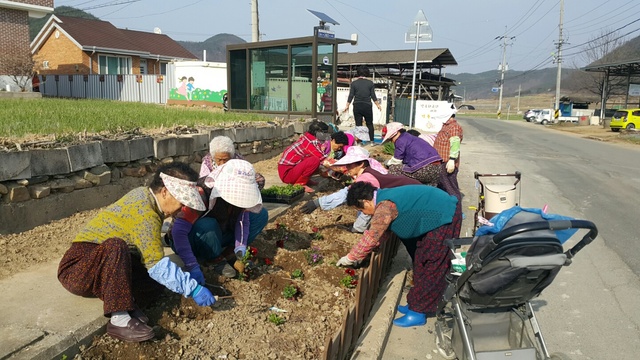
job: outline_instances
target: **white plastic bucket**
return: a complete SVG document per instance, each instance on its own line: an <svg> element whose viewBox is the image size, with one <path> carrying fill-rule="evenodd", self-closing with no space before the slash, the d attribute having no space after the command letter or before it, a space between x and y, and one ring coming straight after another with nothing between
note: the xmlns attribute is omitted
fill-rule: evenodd
<svg viewBox="0 0 640 360"><path fill-rule="evenodd" d="M490 185L485 185L485 197L484 202L485 212L493 214L499 213L516 205L516 185L502 185L492 184Z"/></svg>

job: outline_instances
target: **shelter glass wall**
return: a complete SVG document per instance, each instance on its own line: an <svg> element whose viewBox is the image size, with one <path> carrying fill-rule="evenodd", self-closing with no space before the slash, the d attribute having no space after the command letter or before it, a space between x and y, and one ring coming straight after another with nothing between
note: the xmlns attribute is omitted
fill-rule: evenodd
<svg viewBox="0 0 640 360"><path fill-rule="evenodd" d="M247 88L247 54L246 50L237 50L229 52L229 61L230 65L229 68L231 81L229 83L228 90L232 95L230 98L230 106L235 109L246 110L248 109Z"/></svg>
<svg viewBox="0 0 640 360"><path fill-rule="evenodd" d="M317 55L318 53L316 64L318 77L317 80L317 95L318 112L333 113L334 103L333 95L335 92L335 85L333 80L335 77L334 66L334 61L335 45L323 43L319 43L317 47Z"/></svg>
<svg viewBox="0 0 640 360"><path fill-rule="evenodd" d="M313 79L313 65L312 67L313 49L312 44L304 44L291 47L291 72L292 76L291 85L291 90L292 94L291 101L291 109L295 112L312 112L312 95L314 94L312 81Z"/></svg>
<svg viewBox="0 0 640 360"><path fill-rule="evenodd" d="M250 50L251 102L250 106L252 110L258 110L280 112L288 111L288 79L289 75L288 62L288 47L282 46Z"/></svg>

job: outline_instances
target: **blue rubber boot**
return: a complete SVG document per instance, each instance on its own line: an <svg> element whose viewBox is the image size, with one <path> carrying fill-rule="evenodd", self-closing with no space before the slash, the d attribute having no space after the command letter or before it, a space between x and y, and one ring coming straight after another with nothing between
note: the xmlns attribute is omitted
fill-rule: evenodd
<svg viewBox="0 0 640 360"><path fill-rule="evenodd" d="M400 327L409 327L422 326L426 324L426 315L422 313L415 312L407 309L407 313L403 317L393 320L393 324Z"/></svg>
<svg viewBox="0 0 640 360"><path fill-rule="evenodd" d="M407 314L407 313L409 310L409 306L408 304L406 305L398 305L397 310L402 314Z"/></svg>

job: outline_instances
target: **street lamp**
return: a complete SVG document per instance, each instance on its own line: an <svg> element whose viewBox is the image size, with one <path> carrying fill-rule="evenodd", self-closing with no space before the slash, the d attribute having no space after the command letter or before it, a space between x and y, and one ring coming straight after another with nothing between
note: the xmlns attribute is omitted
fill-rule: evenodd
<svg viewBox="0 0 640 360"><path fill-rule="evenodd" d="M411 104L409 124L409 128L411 128L413 123L415 95L415 84L417 68L418 46L420 42L432 42L432 32L427 19L422 10L419 10L412 24L405 34L405 43L415 42L414 64L413 71L412 83Z"/></svg>

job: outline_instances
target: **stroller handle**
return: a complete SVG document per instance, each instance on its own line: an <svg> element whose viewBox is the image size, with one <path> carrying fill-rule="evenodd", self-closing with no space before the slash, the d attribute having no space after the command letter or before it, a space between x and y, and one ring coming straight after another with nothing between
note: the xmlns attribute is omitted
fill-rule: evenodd
<svg viewBox="0 0 640 360"><path fill-rule="evenodd" d="M593 222L585 220L550 220L548 221L540 221L524 223L512 226L496 234L492 240L495 245L497 245L504 240L515 235L528 232L540 230L550 230L554 231L558 230L577 229L588 229L589 231L579 242L566 252L568 260L574 257L576 253L594 240L598 234L598 230L596 226ZM487 254L492 250L492 247L486 247L479 256L483 260Z"/></svg>

